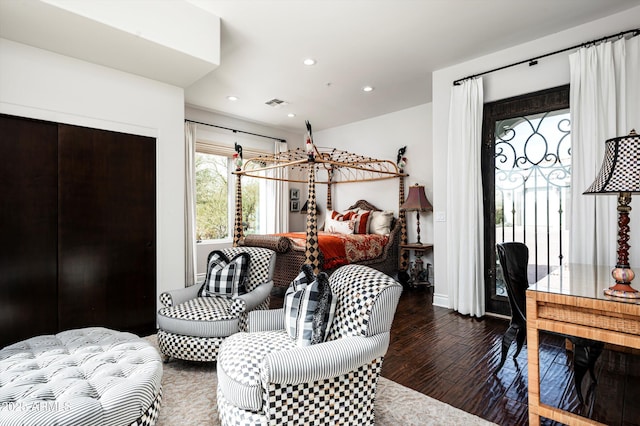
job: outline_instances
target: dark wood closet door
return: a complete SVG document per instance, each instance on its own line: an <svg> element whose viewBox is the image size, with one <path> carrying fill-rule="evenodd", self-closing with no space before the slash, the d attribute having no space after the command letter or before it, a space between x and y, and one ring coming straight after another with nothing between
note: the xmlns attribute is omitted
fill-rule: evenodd
<svg viewBox="0 0 640 426"><path fill-rule="evenodd" d="M140 334L155 331L156 253L155 139L151 138L60 124L58 133L59 149L59 311L61 330L95 325L130 331Z"/></svg>
<svg viewBox="0 0 640 426"><path fill-rule="evenodd" d="M57 332L57 291L56 287L57 261L57 125L14 117L0 115L0 158L2 162L0 169L0 347L36 335Z"/></svg>

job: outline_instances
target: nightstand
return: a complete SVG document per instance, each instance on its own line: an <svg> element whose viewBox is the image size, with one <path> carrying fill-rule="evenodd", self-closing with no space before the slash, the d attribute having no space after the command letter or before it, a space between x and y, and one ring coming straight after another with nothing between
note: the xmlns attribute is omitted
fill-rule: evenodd
<svg viewBox="0 0 640 426"><path fill-rule="evenodd" d="M413 251L415 256L415 260L409 272L410 276L408 283L411 287L416 287L420 286L431 287L432 285L429 280L428 274L428 270L424 268L424 264L422 257L427 250L432 250L434 244L425 244L409 243L407 244L400 244L401 248L406 250Z"/></svg>

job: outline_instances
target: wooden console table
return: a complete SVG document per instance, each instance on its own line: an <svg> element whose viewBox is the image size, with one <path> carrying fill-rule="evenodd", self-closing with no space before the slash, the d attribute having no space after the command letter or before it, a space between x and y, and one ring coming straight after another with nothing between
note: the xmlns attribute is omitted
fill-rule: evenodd
<svg viewBox="0 0 640 426"><path fill-rule="evenodd" d="M529 423L533 426L540 425L540 416L567 424L584 425L597 425L602 424L589 419L540 402L539 337L539 331L543 330L600 341L610 344L640 349L640 301L624 301L604 295L603 290L611 286L613 281L610 274L612 267L608 266L570 264L557 269L532 286L526 291L527 315L528 384Z"/></svg>

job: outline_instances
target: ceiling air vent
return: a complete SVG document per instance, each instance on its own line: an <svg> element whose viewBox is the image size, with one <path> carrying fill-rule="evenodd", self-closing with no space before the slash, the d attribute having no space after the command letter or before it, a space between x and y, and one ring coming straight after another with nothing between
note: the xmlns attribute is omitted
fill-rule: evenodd
<svg viewBox="0 0 640 426"><path fill-rule="evenodd" d="M287 102L276 98L274 98L266 102L265 103L265 104L275 108L289 104Z"/></svg>

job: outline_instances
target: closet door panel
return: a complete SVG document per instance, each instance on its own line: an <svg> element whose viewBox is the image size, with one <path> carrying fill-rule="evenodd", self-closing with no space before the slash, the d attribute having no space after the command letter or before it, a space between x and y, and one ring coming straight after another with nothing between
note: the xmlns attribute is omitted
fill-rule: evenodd
<svg viewBox="0 0 640 426"><path fill-rule="evenodd" d="M57 290L56 286L57 268L57 124L0 115L0 158L2 162L0 169L0 347L37 335L57 332Z"/></svg>
<svg viewBox="0 0 640 426"><path fill-rule="evenodd" d="M60 325L62 329L90 326L102 326L139 333L147 333L155 330L156 255L155 139L151 138L60 124L58 133L59 149L59 301Z"/></svg>

